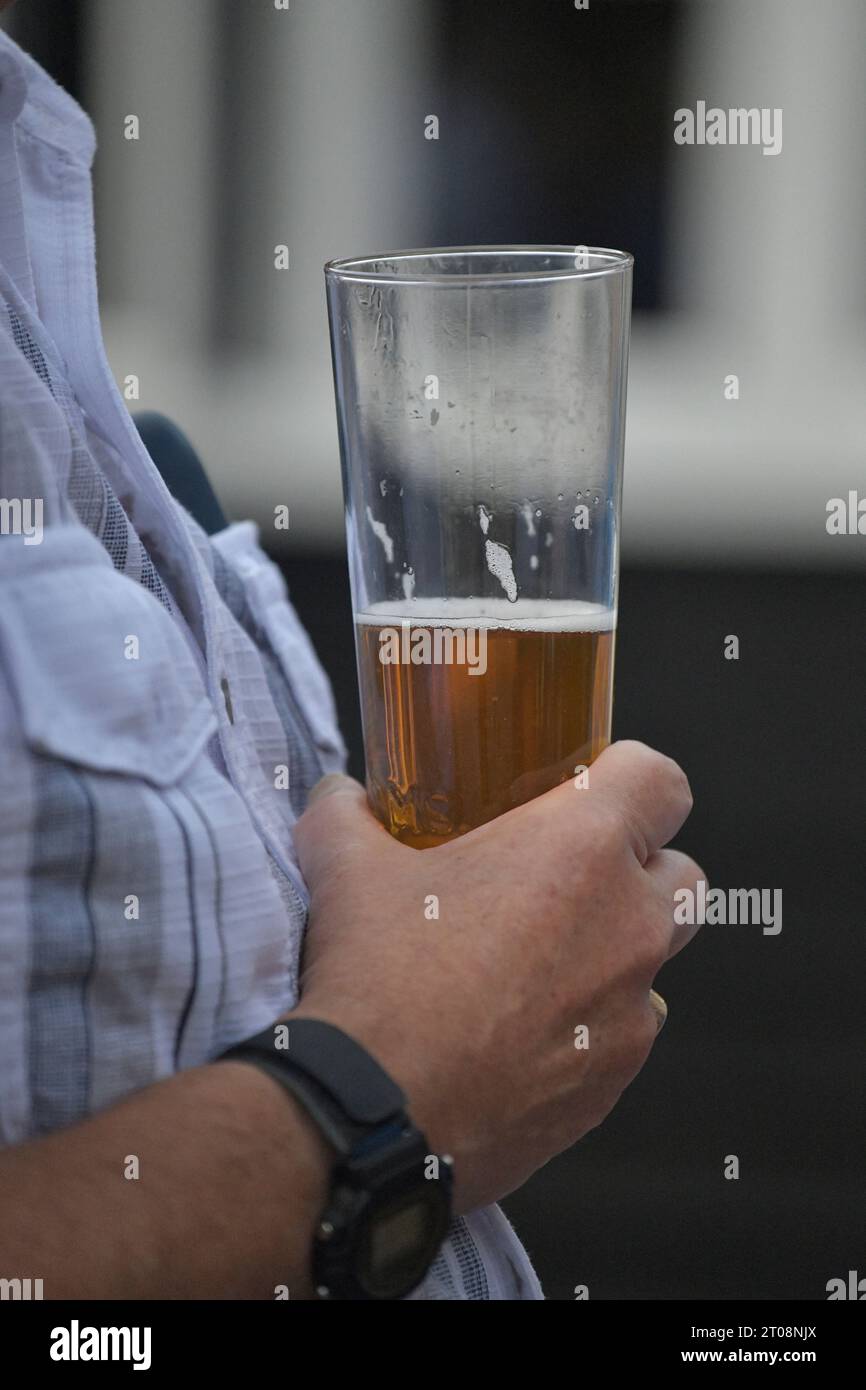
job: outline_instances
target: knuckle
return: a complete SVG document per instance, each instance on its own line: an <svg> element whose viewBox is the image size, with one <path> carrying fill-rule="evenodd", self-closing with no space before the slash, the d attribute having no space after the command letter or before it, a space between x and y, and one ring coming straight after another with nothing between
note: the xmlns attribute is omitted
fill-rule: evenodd
<svg viewBox="0 0 866 1390"><path fill-rule="evenodd" d="M689 781L681 766L670 756L637 741L627 741L624 745L633 759L641 765L643 774L653 787L668 794L675 793L691 806L693 799Z"/></svg>
<svg viewBox="0 0 866 1390"><path fill-rule="evenodd" d="M594 847L604 850L617 846L627 837L629 829L625 815L620 806L609 797L596 795L591 805L592 830Z"/></svg>
<svg viewBox="0 0 866 1390"><path fill-rule="evenodd" d="M638 740L632 739L623 739L616 742L615 747L619 749L622 754L627 754L630 758L639 759L653 754L653 750L646 744Z"/></svg>
<svg viewBox="0 0 866 1390"><path fill-rule="evenodd" d="M632 945L632 967L634 975L642 982L647 978L652 979L667 959L667 934L660 918L656 915L642 918L638 929L634 934Z"/></svg>
<svg viewBox="0 0 866 1390"><path fill-rule="evenodd" d="M692 886L703 878L709 890L709 885L705 871L692 857L681 851L668 848L660 852L669 857L670 865L675 868L679 887ZM674 905L673 896L668 887L661 895L663 902L668 909L672 911Z"/></svg>
<svg viewBox="0 0 866 1390"><path fill-rule="evenodd" d="M694 804L693 796L687 775L678 763L673 759L665 755L658 754L659 762L658 774L659 782L669 794L674 796L689 812Z"/></svg>

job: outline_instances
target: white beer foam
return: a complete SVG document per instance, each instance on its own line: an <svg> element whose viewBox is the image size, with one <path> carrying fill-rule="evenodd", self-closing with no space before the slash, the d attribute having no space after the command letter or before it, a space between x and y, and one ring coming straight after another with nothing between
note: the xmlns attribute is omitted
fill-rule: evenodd
<svg viewBox="0 0 866 1390"><path fill-rule="evenodd" d="M601 632L614 630L616 626L616 611L602 605L576 600L536 600L520 599L513 603L504 598L470 599L436 599L420 597L411 600L376 603L354 617L357 624L389 626L408 620L415 626L434 627L440 626L493 629L499 628L528 631L582 632Z"/></svg>

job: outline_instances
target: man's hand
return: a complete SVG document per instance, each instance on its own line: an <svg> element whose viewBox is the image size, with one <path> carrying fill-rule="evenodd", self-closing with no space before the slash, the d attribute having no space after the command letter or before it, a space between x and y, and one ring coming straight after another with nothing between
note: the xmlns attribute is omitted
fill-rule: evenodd
<svg viewBox="0 0 866 1390"><path fill-rule="evenodd" d="M435 1150L454 1155L458 1210L468 1210L499 1198L525 1181L534 1170L601 1122L646 1060L661 1021L649 993L656 972L697 930L673 924L673 894L703 877L698 865L681 853L663 849L685 821L693 803L687 781L677 764L639 743L623 742L610 747L593 763L585 790L569 783L444 846L419 852L392 839L371 814L362 788L348 778L326 778L295 830L297 850L313 895L298 1014L330 1020L365 1044L408 1094L410 1112ZM588 1047L575 1047L579 1027L588 1029Z"/></svg>

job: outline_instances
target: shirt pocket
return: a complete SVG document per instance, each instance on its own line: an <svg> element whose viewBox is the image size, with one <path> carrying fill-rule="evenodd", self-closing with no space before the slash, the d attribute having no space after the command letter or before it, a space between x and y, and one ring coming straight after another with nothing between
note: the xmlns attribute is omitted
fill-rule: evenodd
<svg viewBox="0 0 866 1390"><path fill-rule="evenodd" d="M85 531L63 527L29 550L0 546L0 656L29 760L27 766L30 857L26 941L19 943L28 957L26 1071L31 1083L32 1133L48 1132L182 1067L202 1064L233 1042L266 1026L293 1002L295 989L290 943L301 927L289 917L245 804L215 765L206 746L218 727L194 654L171 615L150 593L116 572L99 544ZM15 802L17 788L10 785L5 800ZM11 807L6 819L26 814Z"/></svg>
<svg viewBox="0 0 866 1390"><path fill-rule="evenodd" d="M18 556L4 555L0 575L0 649L16 701L24 735L32 750L100 772L121 771L163 788L184 777L218 727L192 653L168 611L134 581L116 572L102 548L87 532L61 527L56 534L46 532L41 550L16 548Z"/></svg>

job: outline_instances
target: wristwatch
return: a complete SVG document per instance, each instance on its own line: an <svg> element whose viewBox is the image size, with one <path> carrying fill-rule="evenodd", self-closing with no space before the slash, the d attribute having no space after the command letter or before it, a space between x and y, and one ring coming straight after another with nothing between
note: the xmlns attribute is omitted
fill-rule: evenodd
<svg viewBox="0 0 866 1390"><path fill-rule="evenodd" d="M311 1018L289 1019L227 1050L218 1060L244 1061L260 1068L286 1089L304 1107L337 1154L328 1201L317 1225L312 1252L313 1285L321 1299L392 1300L404 1297L423 1279L445 1236L451 1221L452 1159L431 1153L425 1137L409 1120L404 1093L361 1045L336 1026Z"/></svg>

